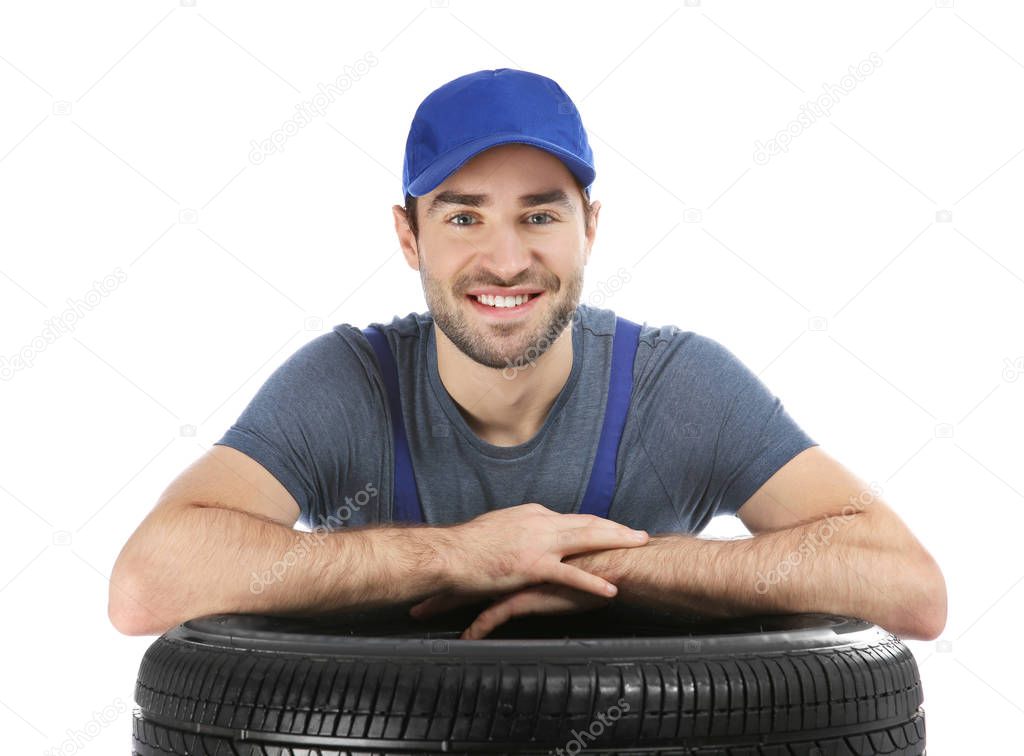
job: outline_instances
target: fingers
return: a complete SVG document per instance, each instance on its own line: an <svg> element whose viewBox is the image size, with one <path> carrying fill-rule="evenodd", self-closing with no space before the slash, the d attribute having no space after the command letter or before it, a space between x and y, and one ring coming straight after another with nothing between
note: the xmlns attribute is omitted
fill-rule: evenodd
<svg viewBox="0 0 1024 756"><path fill-rule="evenodd" d="M567 514L555 512L539 503L527 503L511 507L489 511L468 522L453 527L460 529L453 538L455 556L451 560L449 583L461 591L490 593L512 591L528 585L543 582L563 583L585 592L605 596L615 595L615 589L601 578L588 575L578 568L573 572L555 567L559 562L579 554L646 545L651 538L644 530L635 530L609 519L589 514ZM411 614L428 613L450 605L431 603Z"/></svg>
<svg viewBox="0 0 1024 756"><path fill-rule="evenodd" d="M610 521L603 523L593 523L565 529L558 532L556 542L563 556L590 551L618 548L626 548L645 545L650 538L646 531L634 530Z"/></svg>
<svg viewBox="0 0 1024 756"><path fill-rule="evenodd" d="M446 609L447 603L452 600L449 594L439 594L430 597L416 604L409 609L409 615L417 619L422 619L428 617Z"/></svg>
<svg viewBox="0 0 1024 756"><path fill-rule="evenodd" d="M514 615L508 604L501 604L504 608L493 612L489 610L480 614L468 628L460 635L460 639L465 640L475 640L483 638L491 633L494 629L510 619Z"/></svg>
<svg viewBox="0 0 1024 756"><path fill-rule="evenodd" d="M428 598L411 607L409 611L411 617L418 619L424 619L460 606L478 601L483 597L479 595L460 593L441 593Z"/></svg>
<svg viewBox="0 0 1024 756"><path fill-rule="evenodd" d="M544 595L533 589L527 589L516 593L500 600L482 612L466 630L461 634L460 639L469 640L480 639L491 633L494 629L516 616L522 616L537 612L544 605L545 599Z"/></svg>
<svg viewBox="0 0 1024 756"><path fill-rule="evenodd" d="M488 635L501 625L516 617L534 614L549 613L553 614L577 612L607 604L609 599L584 595L563 586L545 584L525 589L500 599L481 613L459 638L467 640L479 639Z"/></svg>
<svg viewBox="0 0 1024 756"><path fill-rule="evenodd" d="M603 578L564 562L557 562L552 568L549 574L544 576L544 581L567 586L588 593L608 598L617 594L617 587Z"/></svg>

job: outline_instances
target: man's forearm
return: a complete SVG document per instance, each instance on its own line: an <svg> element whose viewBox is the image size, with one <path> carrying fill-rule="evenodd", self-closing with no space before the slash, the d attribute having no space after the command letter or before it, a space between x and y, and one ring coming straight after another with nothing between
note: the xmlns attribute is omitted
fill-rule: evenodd
<svg viewBox="0 0 1024 756"><path fill-rule="evenodd" d="M940 572L927 553L911 544L879 543L879 527L870 520L869 512L829 518L786 529L733 540L715 540L680 534L654 536L645 547L594 552L567 560L618 585L617 601L659 607L669 607L699 616L726 617L757 613L823 612L865 618L905 637L936 637L945 622L945 591Z"/></svg>
<svg viewBox="0 0 1024 756"><path fill-rule="evenodd" d="M133 634L158 634L189 618L216 613L263 613L312 614L335 610L368 608L421 598L445 585L444 552L445 535L441 528L413 527L362 528L337 532L303 532L244 512L209 506L181 507L140 529L120 555L111 578L111 617L121 630Z"/></svg>

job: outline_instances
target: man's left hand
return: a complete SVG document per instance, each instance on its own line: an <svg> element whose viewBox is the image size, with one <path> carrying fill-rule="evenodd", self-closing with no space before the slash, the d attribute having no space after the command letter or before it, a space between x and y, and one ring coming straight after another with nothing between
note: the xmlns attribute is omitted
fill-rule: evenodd
<svg viewBox="0 0 1024 756"><path fill-rule="evenodd" d="M498 597L492 605L478 615L472 624L459 637L464 640L482 639L496 628L514 617L535 614L566 614L584 611L606 605L612 600L566 586L550 584L538 584ZM411 608L410 613L418 619L477 600L478 596L443 594L431 597Z"/></svg>
<svg viewBox="0 0 1024 756"><path fill-rule="evenodd" d="M533 614L569 614L590 610L608 604L614 597L602 597L573 588L549 583L543 583L525 587L513 592L495 597L492 605L478 615L470 627L463 632L459 639L477 639L485 637L500 625L515 617ZM625 550L607 550L570 556L563 561L599 575L615 584L615 579L623 572ZM420 619L464 605L480 601L484 595L453 592L431 596L410 609L411 616Z"/></svg>

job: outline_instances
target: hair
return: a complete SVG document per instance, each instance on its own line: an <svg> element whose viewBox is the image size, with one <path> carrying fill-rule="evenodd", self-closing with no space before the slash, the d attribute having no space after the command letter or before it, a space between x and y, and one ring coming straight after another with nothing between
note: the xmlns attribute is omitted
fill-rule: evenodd
<svg viewBox="0 0 1024 756"><path fill-rule="evenodd" d="M405 196L405 210L409 225L418 242L418 225L417 210L418 198L407 193ZM574 178L576 185L580 192L584 219L584 227L588 228L593 209L589 195L579 180Z"/></svg>

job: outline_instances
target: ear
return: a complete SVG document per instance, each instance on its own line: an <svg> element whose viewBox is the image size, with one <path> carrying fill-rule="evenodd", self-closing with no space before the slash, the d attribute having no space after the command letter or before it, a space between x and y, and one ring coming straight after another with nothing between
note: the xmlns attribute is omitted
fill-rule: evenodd
<svg viewBox="0 0 1024 756"><path fill-rule="evenodd" d="M600 200L591 202L592 210L589 224L585 232L585 249L584 264L588 263L593 243L596 238L598 219L601 206Z"/></svg>
<svg viewBox="0 0 1024 756"><path fill-rule="evenodd" d="M419 270L418 243L409 225L407 216L404 206L396 204L392 207L395 229L401 249L408 265L415 270Z"/></svg>

